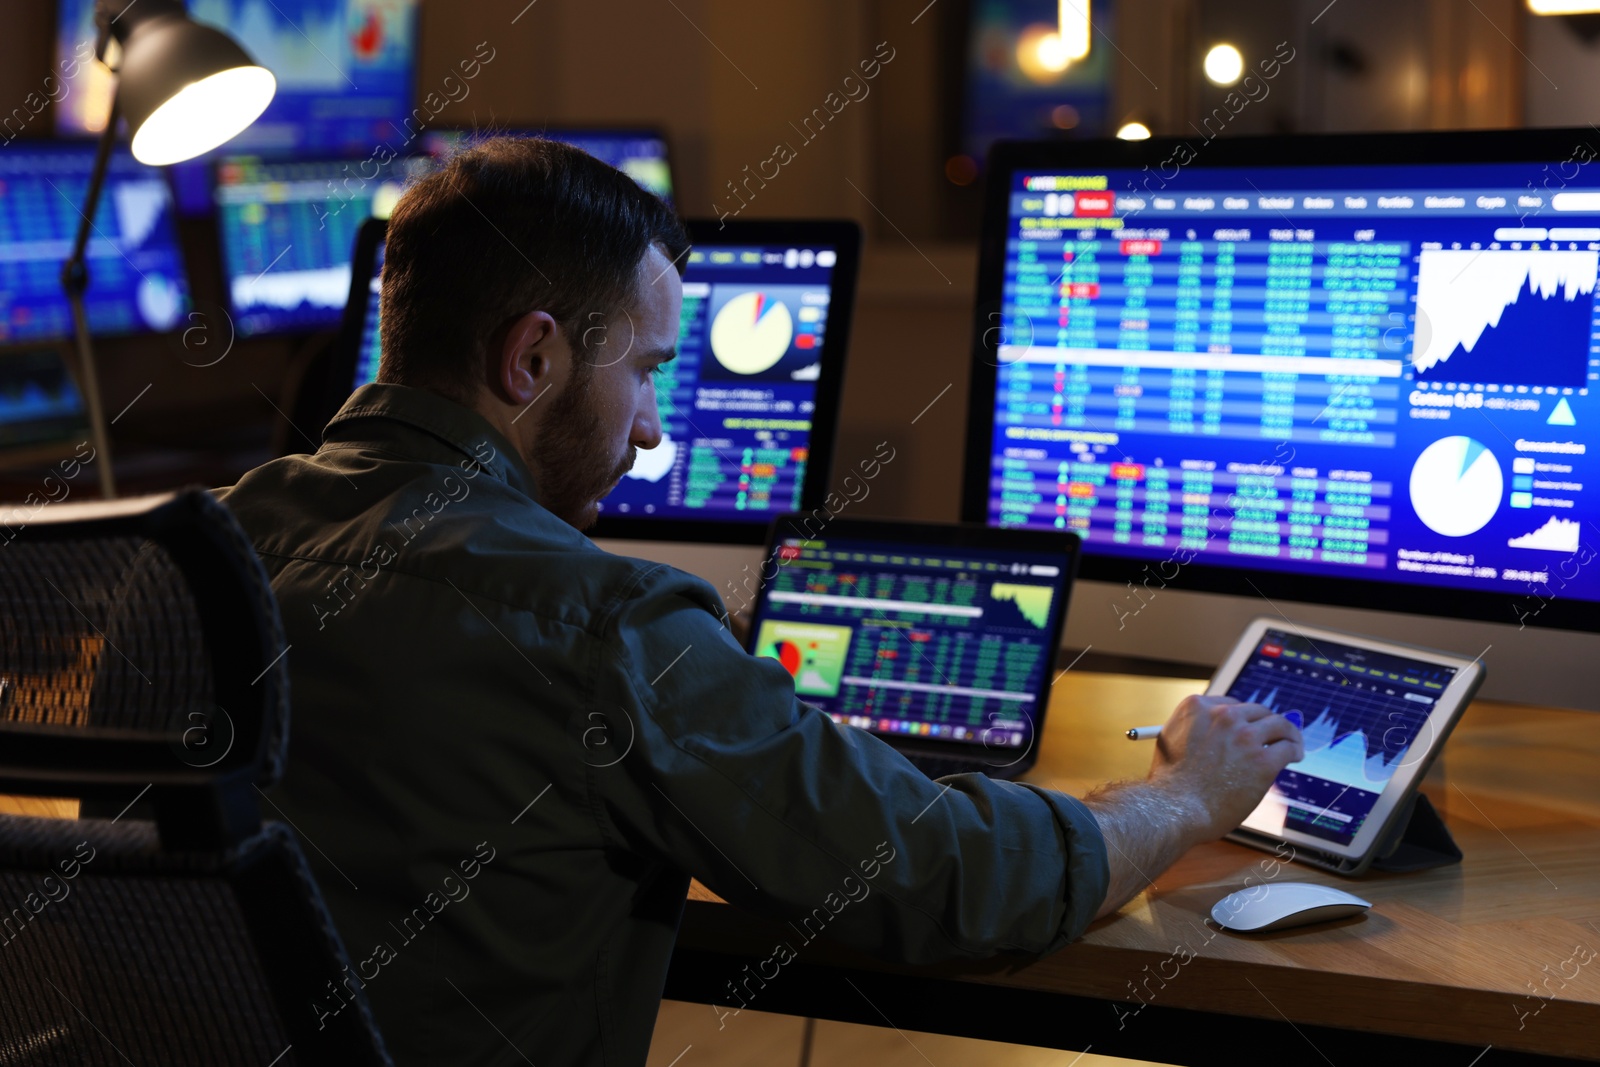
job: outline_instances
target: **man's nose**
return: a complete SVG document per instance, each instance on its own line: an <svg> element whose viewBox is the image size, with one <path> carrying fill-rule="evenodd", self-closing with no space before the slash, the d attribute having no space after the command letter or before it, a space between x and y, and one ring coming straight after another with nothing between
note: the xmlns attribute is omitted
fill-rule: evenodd
<svg viewBox="0 0 1600 1067"><path fill-rule="evenodd" d="M653 400L636 416L629 442L641 449L652 449L660 444L662 437L659 412L656 404Z"/></svg>

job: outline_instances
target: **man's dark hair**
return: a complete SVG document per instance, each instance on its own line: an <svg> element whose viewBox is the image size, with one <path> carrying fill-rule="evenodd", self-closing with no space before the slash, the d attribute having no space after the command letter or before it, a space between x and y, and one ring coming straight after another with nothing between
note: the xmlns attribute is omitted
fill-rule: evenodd
<svg viewBox="0 0 1600 1067"><path fill-rule="evenodd" d="M382 358L378 381L429 389L461 402L470 402L483 378L488 343L499 327L533 310L545 310L558 322L577 355L589 355L607 339L605 327L636 297L639 265L652 245L659 245L681 274L689 237L672 209L628 176L571 145L542 138L495 137L455 155L442 169L414 183L399 200L388 226L381 298ZM578 359L574 374L587 379L590 360ZM612 344L632 342L626 330Z"/></svg>

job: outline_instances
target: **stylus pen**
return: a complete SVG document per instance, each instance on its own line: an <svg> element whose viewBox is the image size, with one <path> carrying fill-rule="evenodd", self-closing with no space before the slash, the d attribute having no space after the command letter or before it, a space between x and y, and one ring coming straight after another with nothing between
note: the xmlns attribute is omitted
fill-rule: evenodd
<svg viewBox="0 0 1600 1067"><path fill-rule="evenodd" d="M1162 731L1162 725L1136 727L1126 731L1126 737L1130 740L1153 740L1159 737Z"/></svg>

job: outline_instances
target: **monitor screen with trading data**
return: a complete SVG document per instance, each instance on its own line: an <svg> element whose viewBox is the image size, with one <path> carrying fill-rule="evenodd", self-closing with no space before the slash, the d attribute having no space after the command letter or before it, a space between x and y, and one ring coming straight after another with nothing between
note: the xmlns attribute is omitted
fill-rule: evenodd
<svg viewBox="0 0 1600 1067"><path fill-rule="evenodd" d="M1579 133L1537 131L1498 134L1164 141L1073 146L1003 144L994 154L980 270L964 517L997 525L1073 530L1085 539L1085 576L1161 587L1182 573L1189 588L1518 622L1532 590L1544 590L1537 625L1600 630L1600 567L1586 565L1600 541L1600 364L1595 296L1600 264L1600 173L1571 159Z"/></svg>
<svg viewBox="0 0 1600 1067"><path fill-rule="evenodd" d="M366 224L376 230L374 236L358 241L357 263L358 275L352 279L352 288L346 312L347 330L353 320L355 355L355 369L351 389L376 381L381 357L381 323L380 318L382 271L386 243L382 229L386 224L381 220L371 220ZM362 243L371 243L363 256Z"/></svg>
<svg viewBox="0 0 1600 1067"><path fill-rule="evenodd" d="M361 161L270 161L255 157L229 157L218 163L216 192L219 238L229 303L240 336L334 328L341 322L350 288L355 238L362 224L375 215L386 215L400 194L408 164L404 161L365 167Z"/></svg>
<svg viewBox="0 0 1600 1067"><path fill-rule="evenodd" d="M826 521L807 528L806 516L782 519L773 533L748 644L754 654L779 660L794 678L796 694L840 722L881 734L1017 750L1031 745L1053 675L1060 629L1075 571L1075 537L1051 535L983 537L1017 531L973 531L929 524Z"/></svg>
<svg viewBox="0 0 1600 1067"><path fill-rule="evenodd" d="M826 484L855 283L860 230L846 222L709 222L690 222L693 244L683 271L683 302L676 358L662 366L655 385L663 438L656 448L639 451L632 470L602 503L595 536L759 543L772 516L821 504Z"/></svg>
<svg viewBox="0 0 1600 1067"><path fill-rule="evenodd" d="M192 20L227 31L275 76L277 90L265 113L228 143L226 152L308 156L340 152L404 154L418 124L431 116L427 109L414 118L418 0L188 0L186 7ZM59 0L56 65L70 89L53 106L56 133L68 137L95 134L102 130L116 82L111 71L93 59L95 39L94 0ZM211 213L211 153L169 168L181 211L187 216ZM467 99L484 64L496 58L495 48L486 43L463 56L437 88L457 101Z"/></svg>
<svg viewBox="0 0 1600 1067"><path fill-rule="evenodd" d="M88 421L84 402L59 348L49 344L0 346L0 465L25 461L75 443L84 444L88 436Z"/></svg>
<svg viewBox="0 0 1600 1067"><path fill-rule="evenodd" d="M573 145L629 175L642 187L671 203L673 196L673 183L665 136L658 130L647 128L591 128L546 127L537 129L502 130L490 128L479 130L452 129L426 131L419 140L422 150L439 162L454 153L491 136L542 137Z"/></svg>
<svg viewBox="0 0 1600 1067"><path fill-rule="evenodd" d="M68 258L79 225L95 156L94 144L27 144L19 141L0 153L0 343L67 337L72 331L71 311L61 283L62 264ZM188 286L179 247L170 190L160 170L137 163L125 149L113 151L87 246L89 285L85 297L89 328L99 335L165 331L177 325L188 304Z"/></svg>

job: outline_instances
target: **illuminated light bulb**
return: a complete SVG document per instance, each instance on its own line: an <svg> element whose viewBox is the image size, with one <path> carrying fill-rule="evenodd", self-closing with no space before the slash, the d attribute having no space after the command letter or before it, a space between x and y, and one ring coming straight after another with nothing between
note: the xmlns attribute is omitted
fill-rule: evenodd
<svg viewBox="0 0 1600 1067"><path fill-rule="evenodd" d="M1089 55L1091 42L1090 0L1059 0L1059 35L1067 61L1081 60Z"/></svg>
<svg viewBox="0 0 1600 1067"><path fill-rule="evenodd" d="M1151 131L1145 124L1135 121L1124 124L1117 132L1116 137L1123 140L1136 141L1149 139L1152 135Z"/></svg>
<svg viewBox="0 0 1600 1067"><path fill-rule="evenodd" d="M1071 58L1068 54L1066 43L1058 33L1046 33L1037 38L1035 46L1035 54L1039 66L1045 70L1057 73L1064 71L1070 63Z"/></svg>
<svg viewBox="0 0 1600 1067"><path fill-rule="evenodd" d="M276 85L274 75L260 66L242 66L210 75L181 89L153 112L132 135L131 150L136 160L147 165L166 165L190 159L224 143L253 123L272 101Z"/></svg>
<svg viewBox="0 0 1600 1067"><path fill-rule="evenodd" d="M1237 82L1243 74L1244 66L1243 57L1237 48L1229 44L1218 44L1210 49L1204 59L1203 68L1208 79L1219 86L1231 85Z"/></svg>
<svg viewBox="0 0 1600 1067"><path fill-rule="evenodd" d="M1595 13L1600 12L1600 4L1592 0L1527 0L1528 10L1537 15L1563 15Z"/></svg>

